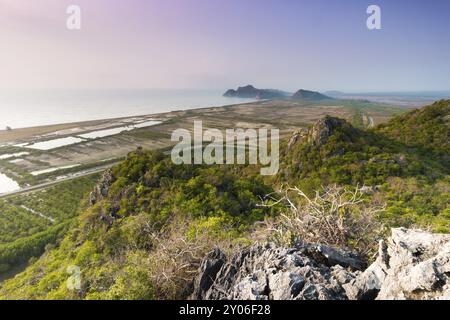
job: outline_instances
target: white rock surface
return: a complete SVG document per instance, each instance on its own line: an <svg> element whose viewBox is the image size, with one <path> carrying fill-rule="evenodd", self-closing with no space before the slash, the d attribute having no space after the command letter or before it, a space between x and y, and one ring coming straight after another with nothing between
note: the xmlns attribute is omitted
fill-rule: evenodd
<svg viewBox="0 0 450 320"><path fill-rule="evenodd" d="M379 245L379 253L376 261L363 272L359 271L364 266L361 260L353 254L321 245L299 244L293 248L281 248L271 244L264 246L256 245L238 253L230 260L218 249L204 261L194 286L193 299L237 299L248 300L271 299L279 300L294 299L347 299L358 300L381 299L450 299L450 235L433 234L419 230L398 229L392 229L391 237L386 242L381 241Z"/></svg>

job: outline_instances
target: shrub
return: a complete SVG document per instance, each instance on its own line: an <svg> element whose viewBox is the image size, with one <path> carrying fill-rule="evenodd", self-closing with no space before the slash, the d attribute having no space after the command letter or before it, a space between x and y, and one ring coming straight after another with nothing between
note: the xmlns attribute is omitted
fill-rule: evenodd
<svg viewBox="0 0 450 320"><path fill-rule="evenodd" d="M337 186L327 186L321 192L317 191L314 197L310 197L298 188L288 188L278 192L278 199L272 197L271 203L263 206L271 206L281 203L286 203L286 211L280 214L280 217L269 224L269 229L275 239L285 245L291 245L299 240L311 243L319 243L356 251L363 255L368 255L375 249L376 243L375 239L382 236L384 228L377 218L378 213L384 210L384 206L374 202L370 202L365 199L364 188L357 187L353 190Z"/></svg>

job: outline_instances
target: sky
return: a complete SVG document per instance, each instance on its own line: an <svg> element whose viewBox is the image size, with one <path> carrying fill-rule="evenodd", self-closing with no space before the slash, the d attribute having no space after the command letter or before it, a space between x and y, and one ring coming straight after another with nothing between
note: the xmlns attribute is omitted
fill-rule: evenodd
<svg viewBox="0 0 450 320"><path fill-rule="evenodd" d="M319 90L339 90L349 92L392 91L427 91L450 90L450 0L419 1L411 0L129 0L0 0L0 89L138 89L155 88L192 89L224 89L249 84L262 88L275 88L294 91L300 88ZM67 15L66 10L69 5L78 5L81 9L81 30L68 30L66 26ZM368 5L377 4L381 9L381 30L369 30L366 25Z"/></svg>

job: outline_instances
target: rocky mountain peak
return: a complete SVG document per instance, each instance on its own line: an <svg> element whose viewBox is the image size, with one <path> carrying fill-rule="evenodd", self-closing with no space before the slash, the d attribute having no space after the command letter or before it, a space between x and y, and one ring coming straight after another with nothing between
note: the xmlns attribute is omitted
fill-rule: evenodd
<svg viewBox="0 0 450 320"><path fill-rule="evenodd" d="M350 126L345 120L329 116L325 116L325 117L317 121L309 130L301 129L295 132L291 137L288 143L288 149L289 149L298 142L302 141L306 141L311 144L318 146L325 144L330 136L334 134L337 130L341 129L345 126Z"/></svg>
<svg viewBox="0 0 450 320"><path fill-rule="evenodd" d="M345 120L329 116L326 116L315 123L311 128L308 135L308 142L317 145L321 145L327 142L328 138L338 129L342 127L347 124Z"/></svg>

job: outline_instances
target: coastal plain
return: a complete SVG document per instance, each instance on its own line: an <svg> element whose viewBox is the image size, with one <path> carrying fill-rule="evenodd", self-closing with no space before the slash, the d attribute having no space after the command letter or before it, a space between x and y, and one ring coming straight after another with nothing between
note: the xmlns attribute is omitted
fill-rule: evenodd
<svg viewBox="0 0 450 320"><path fill-rule="evenodd" d="M279 100L267 100L227 106L187 110L122 118L88 121L0 131L0 172L18 183L22 189L13 191L14 193L25 191L29 188L36 189L54 184L61 180L66 180L101 171L123 159L129 152L139 147L149 150L167 148L175 144L171 140L171 135L174 130L181 128L192 131L194 121L201 120L204 128L215 128L222 130L229 128L279 128L281 138L288 136L294 131L304 128L326 115L336 116L347 120L358 126L370 127L385 122L395 114L406 111L407 107L400 107L361 100L343 100L309 101L281 99Z"/></svg>

